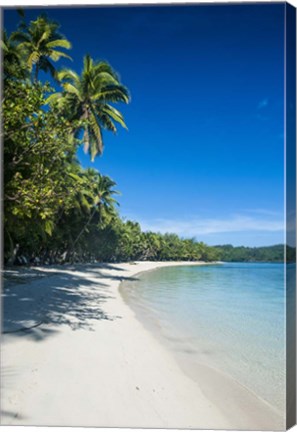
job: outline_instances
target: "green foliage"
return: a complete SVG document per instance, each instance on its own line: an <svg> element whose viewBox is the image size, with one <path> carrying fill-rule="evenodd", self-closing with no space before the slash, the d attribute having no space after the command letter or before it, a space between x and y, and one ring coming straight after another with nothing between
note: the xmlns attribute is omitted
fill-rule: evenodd
<svg viewBox="0 0 297 432"><path fill-rule="evenodd" d="M3 55L3 76L5 82L8 78L15 79L24 79L29 76L29 72L26 67L25 61L22 50L19 44L14 41L10 35L9 38L7 34L4 30L3 34L3 38L1 42L1 47Z"/></svg>
<svg viewBox="0 0 297 432"><path fill-rule="evenodd" d="M70 42L58 32L59 24L49 20L46 16L42 15L27 26L21 13L22 19L17 30L9 36L4 31L2 45L4 69L4 88L2 104L3 123L4 191L4 214L5 240L4 255L6 262L13 263L18 255L26 255L29 259L37 256L45 262L75 259L82 259L93 249L88 242L88 236L93 235L96 230L102 230L116 214L115 182L92 169L83 170L76 158L77 149L81 142L74 132L78 132L83 127L90 127L88 118L80 119L73 106L63 112L58 104L47 105L47 101L53 96L53 91L48 84L42 84L38 79L38 73L41 69L56 76L56 71L52 63L68 56L61 50L71 48ZM117 75L107 63L94 64L88 55L85 60L85 69L82 75L82 82L85 91L89 94L88 80L92 78L97 94L92 96L94 115L98 116L99 105L103 100L98 91L110 91L110 101L123 97L128 102L128 91L119 85ZM113 106L107 104L107 93L102 110L106 109L106 115L125 126L121 115ZM33 81L28 80L32 72ZM65 101L69 102L65 91Z"/></svg>
<svg viewBox="0 0 297 432"><path fill-rule="evenodd" d="M218 252L220 260L228 262L284 262L284 245L280 244L276 245L267 247L246 247L242 246L238 247L233 247L232 245L228 245L216 246L215 248ZM294 256L292 249L288 247L288 257Z"/></svg>
<svg viewBox="0 0 297 432"><path fill-rule="evenodd" d="M66 120L59 118L54 110L48 111L44 110L45 93L49 91L49 87L38 84L34 85L14 80L8 80L4 87L3 114L4 167L4 219L5 229L14 243L21 243L28 238L33 247L34 239L45 240L47 236L52 234L57 214L62 203L67 207L72 205L76 185L75 181L69 174L71 165L75 165L75 156L76 146L74 142L69 140L69 125Z"/></svg>
<svg viewBox="0 0 297 432"><path fill-rule="evenodd" d="M106 227L97 232L96 236L92 238L95 246L94 251L94 257L100 261L111 261L116 262L136 260L167 261L204 261L208 262L217 260L219 255L215 249L193 239L183 239L174 234L164 234L149 232L142 232L140 226L137 222L129 221L122 221L119 217L114 217Z"/></svg>
<svg viewBox="0 0 297 432"><path fill-rule="evenodd" d="M103 146L102 129L106 129L115 133L117 130L115 123L119 123L122 127L127 128L121 113L110 104L120 102L129 103L129 95L128 91L120 82L117 74L107 62L94 62L91 57L88 55L84 57L84 67L80 76L73 71L65 68L56 75L62 84L63 92L54 94L48 98L48 102L52 105L58 107L62 115L71 121L75 120L79 121L79 127L73 130L76 135L83 131L83 141L85 152L89 152L92 160L103 152Z"/></svg>
<svg viewBox="0 0 297 432"><path fill-rule="evenodd" d="M286 255L285 260L286 258L286 263L296 263L296 248L292 247L293 246L286 245Z"/></svg>
<svg viewBox="0 0 297 432"><path fill-rule="evenodd" d="M62 35L58 31L60 25L57 23L48 19L46 15L40 15L35 21L31 21L28 27L23 21L21 28L11 34L11 39L14 41L19 43L18 47L22 51L28 70L34 73L32 76L37 82L39 70L42 70L49 73L54 77L56 76L56 70L52 62L56 62L62 58L72 59L61 49L71 49L71 43Z"/></svg>

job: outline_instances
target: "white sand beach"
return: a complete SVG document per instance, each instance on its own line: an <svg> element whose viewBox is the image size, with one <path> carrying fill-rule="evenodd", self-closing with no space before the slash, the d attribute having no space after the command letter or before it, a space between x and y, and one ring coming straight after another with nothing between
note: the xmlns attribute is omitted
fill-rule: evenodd
<svg viewBox="0 0 297 432"><path fill-rule="evenodd" d="M9 282L4 292L4 314L1 356L1 397L1 425L77 426L128 427L164 428L241 429L284 430L283 421L271 408L237 383L215 371L201 366L201 381L197 383L184 373L172 355L136 318L134 313L122 298L118 288L121 281L134 277L137 273L162 266L175 265L180 263L137 262L132 264L83 265L35 268L41 277L23 278L20 283Z"/></svg>

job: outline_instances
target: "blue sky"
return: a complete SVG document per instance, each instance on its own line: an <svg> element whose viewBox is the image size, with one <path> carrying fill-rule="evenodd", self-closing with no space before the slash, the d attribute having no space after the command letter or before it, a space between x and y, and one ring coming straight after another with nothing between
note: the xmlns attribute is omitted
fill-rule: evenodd
<svg viewBox="0 0 297 432"><path fill-rule="evenodd" d="M61 22L61 30L73 44L71 55L74 62L64 61L64 64L80 72L84 53L89 53L93 58L108 60L120 74L123 83L130 89L132 100L128 106L118 106L124 114L129 131L119 129L117 136L104 133L105 153L93 163L79 150L79 158L84 166L93 166L116 181L122 194L119 199L121 215L140 222L143 228L162 232L171 231L187 237L192 236L209 244L268 245L283 242L284 160L283 152L284 130L284 4L266 4L134 7L56 8L45 9L50 17ZM11 30L18 20L17 12L5 10L4 26ZM26 12L27 20L35 18L41 9L31 9Z"/></svg>

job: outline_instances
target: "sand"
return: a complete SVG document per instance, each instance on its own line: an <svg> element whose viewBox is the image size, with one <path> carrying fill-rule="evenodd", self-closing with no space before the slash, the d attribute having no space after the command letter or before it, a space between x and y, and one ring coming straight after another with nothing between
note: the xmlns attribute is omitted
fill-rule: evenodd
<svg viewBox="0 0 297 432"><path fill-rule="evenodd" d="M9 282L4 293L4 314L1 356L1 425L75 426L85 426L155 428L246 429L276 430L285 429L282 420L269 406L234 381L215 371L201 366L201 380L197 382L184 372L171 353L136 318L134 313L122 298L118 288L121 281L134 277L137 273L162 266L175 265L180 263L137 262L133 264L95 265L83 265L40 268L20 279L21 283Z"/></svg>

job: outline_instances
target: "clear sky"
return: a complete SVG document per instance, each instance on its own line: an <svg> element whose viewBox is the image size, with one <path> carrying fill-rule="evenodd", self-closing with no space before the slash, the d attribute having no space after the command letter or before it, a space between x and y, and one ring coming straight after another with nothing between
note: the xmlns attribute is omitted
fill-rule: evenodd
<svg viewBox="0 0 297 432"><path fill-rule="evenodd" d="M107 60L120 74L122 81L130 90L132 97L131 104L118 106L125 116L129 131L121 129L115 137L109 132L104 133L105 153L93 163L79 150L79 157L84 167L93 166L116 181L122 194L119 199L121 215L140 222L142 228L163 232L170 231L187 237L192 236L209 244L268 245L283 242L284 105L284 4L266 4L133 7L45 8L49 17L61 22L61 30L73 44L71 54L73 62L65 60L64 64L80 72L84 54L89 53L93 58ZM9 30L13 30L19 17L13 9L4 12L4 26ZM41 9L26 10L27 21L37 16Z"/></svg>

